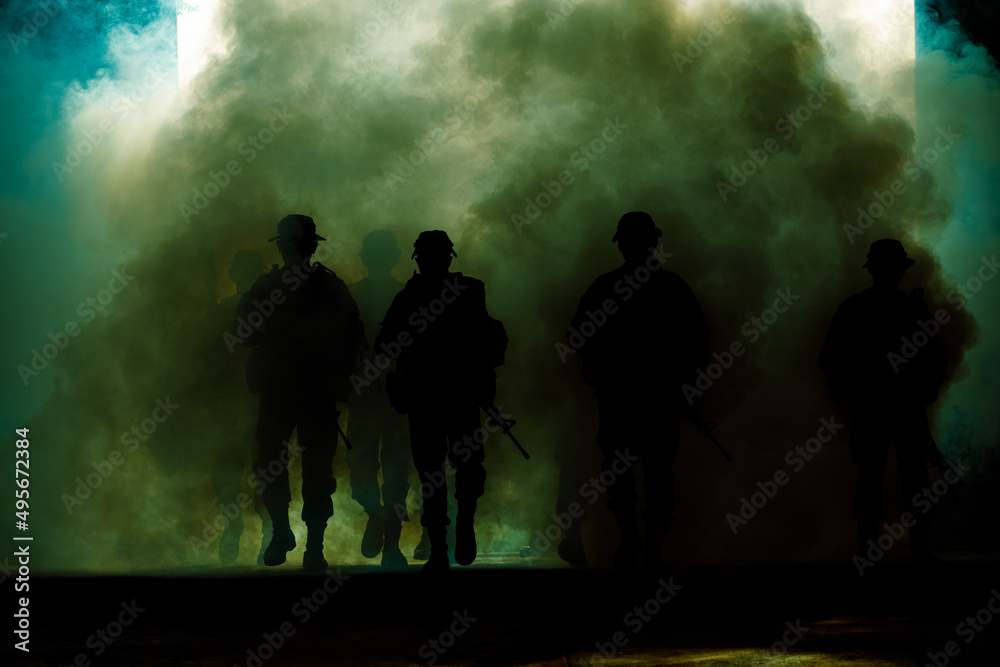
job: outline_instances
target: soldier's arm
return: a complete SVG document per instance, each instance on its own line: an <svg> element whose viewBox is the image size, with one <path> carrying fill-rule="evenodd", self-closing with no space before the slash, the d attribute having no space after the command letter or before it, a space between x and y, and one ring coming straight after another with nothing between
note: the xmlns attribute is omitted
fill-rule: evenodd
<svg viewBox="0 0 1000 667"><path fill-rule="evenodd" d="M405 329L407 319L410 314L407 305L408 300L405 288L395 296L382 321L374 344L375 350L380 350L397 340L400 333Z"/></svg>
<svg viewBox="0 0 1000 667"><path fill-rule="evenodd" d="M582 326L589 321L585 313L603 307L602 296L607 294L607 290L603 288L603 281L599 278L591 284L581 297L574 315L566 332L566 340L570 348L579 352L582 363L581 370L584 382L590 386L597 386L608 366L608 350L599 343L604 339L597 331L590 336L582 336L581 331Z"/></svg>
<svg viewBox="0 0 1000 667"><path fill-rule="evenodd" d="M822 370L827 373L833 372L838 368L842 356L845 338L846 318L846 302L840 305L831 320L823 341L818 359L818 363Z"/></svg>
<svg viewBox="0 0 1000 667"><path fill-rule="evenodd" d="M360 305L358 305L359 321L358 333L362 352L373 349L375 343L374 338L374 333L377 329L377 323L373 322L365 322L365 318L361 315ZM358 281L347 286L349 292L354 300L355 304L357 304L371 298L363 289L364 281Z"/></svg>
<svg viewBox="0 0 1000 667"><path fill-rule="evenodd" d="M845 362L850 353L848 349L849 342L848 325L851 319L850 311L852 307L848 299L840 305L832 318L820 350L818 361L819 366L824 373L825 382L835 402L843 406L848 400L848 392Z"/></svg>
<svg viewBox="0 0 1000 667"><path fill-rule="evenodd" d="M483 341L481 348L484 366L491 369L493 368L491 361L495 334L491 318L489 314L486 301L485 283L475 280L472 307L471 313L476 330L478 340Z"/></svg>
<svg viewBox="0 0 1000 667"><path fill-rule="evenodd" d="M345 311L347 323L350 329L350 335L348 339L347 349L352 360L356 360L361 351L366 345L364 326L361 321L359 308L344 280L336 278L339 297Z"/></svg>
<svg viewBox="0 0 1000 667"><path fill-rule="evenodd" d="M496 332L487 308L485 286L483 282L475 279L463 278L466 288L460 300L464 313L464 321L467 327L464 337L465 352L473 373L473 380L469 388L475 396L479 405L483 407L491 405L495 401L496 387L496 374L493 363L494 351L496 344Z"/></svg>
<svg viewBox="0 0 1000 667"><path fill-rule="evenodd" d="M248 316L254 311L253 303L260 291L265 276L261 276L248 291L242 295L235 310L234 318L230 326L229 333L240 339L243 345L249 347L262 346L266 343L264 334L249 324ZM251 330L250 336L246 336L247 329Z"/></svg>
<svg viewBox="0 0 1000 667"><path fill-rule="evenodd" d="M469 302L471 318L476 322L478 327L488 327L489 317L486 300L485 284L478 280L472 280L470 287L471 291L470 296L472 297Z"/></svg>
<svg viewBox="0 0 1000 667"><path fill-rule="evenodd" d="M334 324L334 330L330 339L334 396L338 402L347 402L350 396L350 375L358 371L361 346L363 342L363 329L360 322L359 310L345 283L330 270L323 266L327 273L325 286L333 298L328 304Z"/></svg>
<svg viewBox="0 0 1000 667"><path fill-rule="evenodd" d="M707 322L696 296L692 289L682 278L678 277L679 284L678 293L684 323L687 328L687 348L692 364L689 370L692 374L699 369L708 365L710 358L710 337Z"/></svg>
<svg viewBox="0 0 1000 667"><path fill-rule="evenodd" d="M599 286L599 281L594 281L588 288L581 297L574 315L566 332L567 340L571 341L571 347L573 338L571 331L574 330L579 331L582 324L587 321L586 312L601 306L596 302L600 301L599 293L602 291Z"/></svg>

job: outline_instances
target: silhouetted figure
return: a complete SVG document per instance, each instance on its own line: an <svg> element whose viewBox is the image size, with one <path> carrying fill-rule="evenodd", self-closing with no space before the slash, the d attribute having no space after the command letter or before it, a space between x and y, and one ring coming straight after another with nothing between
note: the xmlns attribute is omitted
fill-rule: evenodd
<svg viewBox="0 0 1000 667"><path fill-rule="evenodd" d="M585 470L590 462L587 458L579 455L567 457L560 456L557 452L556 460L559 467L558 489L555 509L558 516L573 516L570 511L571 506L580 504L580 487L588 478ZM585 568L588 564L582 536L583 516L574 520L564 529L562 538L557 547L557 554L565 562L575 568Z"/></svg>
<svg viewBox="0 0 1000 667"><path fill-rule="evenodd" d="M927 522L913 506L912 498L928 484L927 462L937 451L928 424L926 405L936 399L947 370L947 358L939 334L928 335L926 322L934 322L922 297L924 291L916 287L909 296L898 288L905 271L914 264L898 240L882 239L872 243L864 266L872 276L873 286L846 299L836 311L824 340L819 362L835 402L850 409L851 455L859 470L854 515L858 523L859 553L864 553L869 540L878 540L882 513L882 488L890 440L895 443L905 509L918 519L910 531L910 550L916 561L932 560Z"/></svg>
<svg viewBox="0 0 1000 667"><path fill-rule="evenodd" d="M296 427L301 451L303 516L308 532L303 568L324 569L328 566L322 554L323 534L333 511L331 496L337 486L331 468L338 435L336 401L347 402L351 388L349 377L355 368L363 336L358 309L344 282L323 265L309 261L322 237L317 236L312 218L295 214L281 219L275 239L285 264L260 277L240 301L232 331L255 349L248 367L248 383L262 395L256 434L258 452L255 467L259 476L267 482L262 495L273 524L273 535L263 557L266 565L279 565L285 561L287 552L295 548L295 539L289 525L288 440Z"/></svg>
<svg viewBox="0 0 1000 667"><path fill-rule="evenodd" d="M216 495L216 505L223 514L225 525L220 540L218 553L221 562L232 563L238 559L240 539L244 528L238 497L241 491L242 476L248 460L252 460L254 449L254 421L250 416L256 408L256 399L246 388L245 367L250 355L249 349L222 337L220 345L227 348L219 354L217 386L220 390L220 397L212 404L213 416L231 422L231 437L219 443L213 453L211 479ZM216 307L216 340L220 340L218 332L228 330L236 314L240 298L249 291L259 276L267 270L262 255L255 250L245 249L234 254L228 274L236 286L236 293L220 301ZM264 550L271 537L271 523L260 493L253 493L254 506L262 521L263 531L262 540L257 563L262 565Z"/></svg>
<svg viewBox="0 0 1000 667"><path fill-rule="evenodd" d="M378 374L373 380L355 383L348 426L348 437L357 447L348 453L353 498L364 508L368 518L361 545L362 554L367 558L373 558L382 552L381 564L386 567L404 567L408 562L399 547L402 520L406 520L406 499L409 488L408 475L411 455L408 440L406 420L393 409L385 392L383 375ZM359 255L368 272L368 276L349 286L358 305L367 336L372 339L395 296L404 286L389 274L401 253L391 232L377 230L366 235ZM376 368L374 346L363 351L364 369ZM383 482L380 489L378 477L381 468Z"/></svg>
<svg viewBox="0 0 1000 667"><path fill-rule="evenodd" d="M662 267L663 254L656 246L662 234L648 213L631 211L622 216L613 237L625 261L622 266L597 278L583 295L567 336L571 348L581 351L584 381L596 388L600 424L596 441L603 456L602 476L613 481L607 486L608 506L621 530L621 542L614 559L615 569L635 570L642 551L644 569L662 568L662 545L673 515L675 500L673 466L678 449L679 431L678 400L682 400L681 385L693 381L696 370L708 362L708 332L698 301L684 279ZM645 499L646 544L643 549L635 509L637 500L634 463L642 462Z"/></svg>
<svg viewBox="0 0 1000 667"><path fill-rule="evenodd" d="M448 270L454 253L452 242L444 231L424 231L414 243L414 253L420 272L411 278L389 308L376 341L376 352L396 359L396 370L387 379L387 390L397 410L408 413L413 461L420 478L423 501L422 525L427 528L432 550L424 571L438 572L448 570L446 459L455 470L457 511L455 561L463 566L474 562L477 552L473 521L478 499L483 495L485 482L484 449L473 440L480 423L479 409L493 402L496 376L493 367L497 336L486 308L484 283Z"/></svg>

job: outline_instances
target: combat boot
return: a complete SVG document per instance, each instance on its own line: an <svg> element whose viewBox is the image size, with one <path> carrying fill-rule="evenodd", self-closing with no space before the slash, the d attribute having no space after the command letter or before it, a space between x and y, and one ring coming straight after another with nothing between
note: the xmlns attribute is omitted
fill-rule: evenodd
<svg viewBox="0 0 1000 667"><path fill-rule="evenodd" d="M384 534L386 523L384 508L380 505L370 510L366 510L368 514L368 519L361 543L361 551L363 556L367 558L374 558L383 549Z"/></svg>
<svg viewBox="0 0 1000 667"><path fill-rule="evenodd" d="M323 539L327 523L325 521L321 523L312 523L307 525L307 541L306 548L303 559L303 568L312 572L324 571L328 568L328 564L323 555Z"/></svg>
<svg viewBox="0 0 1000 667"><path fill-rule="evenodd" d="M582 540L579 535L571 537L567 535L559 544L557 548L557 553L561 559L575 568L585 568L587 564L586 554Z"/></svg>
<svg viewBox="0 0 1000 667"><path fill-rule="evenodd" d="M414 550L413 555L414 560L425 561L429 559L431 550L429 535L426 527L422 527L421 537L420 541Z"/></svg>
<svg viewBox="0 0 1000 667"><path fill-rule="evenodd" d="M474 517L476 509L476 501L459 503L456 526L456 545L454 555L456 563L463 565L469 565L475 561L477 554L477 546L474 528Z"/></svg>
<svg viewBox="0 0 1000 667"><path fill-rule="evenodd" d="M265 511L261 516L262 522L262 535L261 542L257 559L257 564L261 566L265 565L264 558L267 546L268 546L273 536L273 526L270 517Z"/></svg>
<svg viewBox="0 0 1000 667"><path fill-rule="evenodd" d="M287 515L283 520L273 521L273 531L272 536L267 548L264 553L263 560L265 565L270 566L275 566L283 564L286 560L286 553L296 548L296 542L295 537L289 526Z"/></svg>
<svg viewBox="0 0 1000 667"><path fill-rule="evenodd" d="M386 524L384 536L385 536L382 552L381 567L388 569L403 569L409 564L399 547L399 540L401 532L401 522L390 517Z"/></svg>
<svg viewBox="0 0 1000 667"><path fill-rule="evenodd" d="M431 575L438 575L448 572L450 567L448 556L447 535L447 530L445 526L439 526L428 528L428 533L431 547L429 557L427 561L422 568L422 572Z"/></svg>
<svg viewBox="0 0 1000 667"><path fill-rule="evenodd" d="M641 539L634 508L630 507L614 513L619 525L621 533L621 541L614 558L614 569L622 571L633 571L637 569L641 546Z"/></svg>

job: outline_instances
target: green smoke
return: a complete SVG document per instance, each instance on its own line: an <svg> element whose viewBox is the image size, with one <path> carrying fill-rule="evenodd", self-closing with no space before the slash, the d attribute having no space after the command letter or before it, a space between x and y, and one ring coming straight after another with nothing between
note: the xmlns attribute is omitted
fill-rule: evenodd
<svg viewBox="0 0 1000 667"><path fill-rule="evenodd" d="M370 229L389 229L405 249L423 229L445 229L459 252L453 268L485 281L491 314L504 321L511 340L497 395L533 456L529 464L497 436L487 446L487 492L476 518L481 553L514 552L551 524L561 467L571 489L597 473L594 404L572 354L563 362L556 347L587 284L621 260L610 240L617 217L629 210L647 210L662 229L668 267L692 284L711 326L713 351L723 355L737 341L746 348L696 401L740 463L729 467L687 426L678 463L678 510L669 555L681 565L837 559L851 543L852 468L842 430L738 536L723 518L785 463L785 452L804 444L834 412L815 362L826 325L840 300L870 283L861 266L871 240L899 237L917 262L903 287L923 286L932 307L948 307L954 318L943 331L957 381L944 394L937 433L947 454L974 453L996 440L997 423L982 412L997 396L981 373L995 367L995 289L991 283L962 311L944 299L997 244L990 196L962 180L971 171L996 175L996 71L985 61L977 71L939 51L918 60L919 124L864 101L831 67L819 28L801 9L778 3L706 4L692 14L668 2L587 2L553 22L553 2L526 1L488 5L445 2L362 7L326 2L226 4L218 18L229 52L211 59L179 102L164 83L62 183L55 183L50 161L62 158L63 138L99 123L126 86L142 80L168 36L169 20L111 33L107 51L122 79L85 81L84 98L38 141L25 168L37 182L37 194L4 201L15 231L30 237L29 207L55 191L66 205L45 215L67 216L72 263L48 266L38 284L30 277L48 248L38 247L16 263L23 289L16 304L39 303L42 285L90 286L46 312L37 336L18 345L6 367L13 370L75 313L76 302L98 293L122 266L136 277L27 386L11 371L9 386L35 394L16 418L31 425L39 548L48 569L118 569L212 563L214 547L194 552L191 545L219 515L209 481L210 452L255 418L252 403L231 398L243 386L215 370L232 362L221 345L214 304L236 290L226 273L236 251L256 248L270 264L279 258L266 240L285 213L309 213L324 237L321 260L349 283L364 277L357 250ZM364 514L349 496L345 455L337 452L335 514L327 533L327 560L356 564ZM179 407L70 513L64 496L74 490L168 395ZM584 534L595 563L607 562L616 534L600 501L590 506ZM907 189L859 235L844 229L899 179ZM949 127L962 136L914 181L906 170ZM777 289L796 297L766 330L752 323L774 304ZM240 563L253 563L260 531L249 508ZM415 265L403 258L394 273L405 281ZM404 530L404 553L416 542L417 526Z"/></svg>

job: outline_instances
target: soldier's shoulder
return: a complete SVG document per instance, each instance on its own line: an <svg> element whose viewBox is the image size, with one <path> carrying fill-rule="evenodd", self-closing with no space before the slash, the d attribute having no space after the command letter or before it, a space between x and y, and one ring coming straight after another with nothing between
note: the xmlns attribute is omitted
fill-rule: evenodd
<svg viewBox="0 0 1000 667"><path fill-rule="evenodd" d="M418 273L414 273L401 287L393 298L391 306L403 307L399 304L407 304L415 301L419 299L423 289L423 281Z"/></svg>
<svg viewBox="0 0 1000 667"><path fill-rule="evenodd" d="M588 288L588 292L610 289L622 278L624 274L623 270L619 267L605 273L601 274L595 278Z"/></svg>
<svg viewBox="0 0 1000 667"><path fill-rule="evenodd" d="M654 281L657 280L663 285L674 288L690 288L689 284L680 274L662 268L651 274Z"/></svg>
<svg viewBox="0 0 1000 667"><path fill-rule="evenodd" d="M872 300L866 289L865 291L852 294L845 298L838 306L838 311L844 312L848 312L863 308L869 307Z"/></svg>
<svg viewBox="0 0 1000 667"><path fill-rule="evenodd" d="M843 300L838 309L838 314L847 315L862 316L881 311L892 304L900 301L901 296L905 301L905 296L902 292L894 293L883 293L872 288L868 288L860 292L852 294Z"/></svg>
<svg viewBox="0 0 1000 667"><path fill-rule="evenodd" d="M873 287L870 287L860 292L852 295L844 302L851 300L856 303L861 304L881 304L904 303L910 301L910 297L903 291L899 289L889 290L878 290Z"/></svg>
<svg viewBox="0 0 1000 667"><path fill-rule="evenodd" d="M585 304L597 301L602 301L610 296L614 289L614 286L620 279L621 274L617 269L600 275L591 282L580 298L580 303Z"/></svg>
<svg viewBox="0 0 1000 667"><path fill-rule="evenodd" d="M319 263L315 263L312 268L314 277L318 277L322 280L326 290L336 295L336 298L354 302L350 287L331 269Z"/></svg>
<svg viewBox="0 0 1000 667"><path fill-rule="evenodd" d="M282 279L282 273L278 265L274 264L271 269L260 275L255 281L250 291L257 291L262 289L269 290L281 283Z"/></svg>
<svg viewBox="0 0 1000 667"><path fill-rule="evenodd" d="M402 292L411 292L420 288L425 280L419 273L416 272L404 283Z"/></svg>
<svg viewBox="0 0 1000 667"><path fill-rule="evenodd" d="M478 279L465 275L460 272L455 272L450 275L450 279L454 281L458 285L478 291L485 292L485 283Z"/></svg>
<svg viewBox="0 0 1000 667"><path fill-rule="evenodd" d="M313 274L320 276L328 283L338 287L343 286L346 290L347 286L346 283L338 276L334 270L316 261L311 267Z"/></svg>

